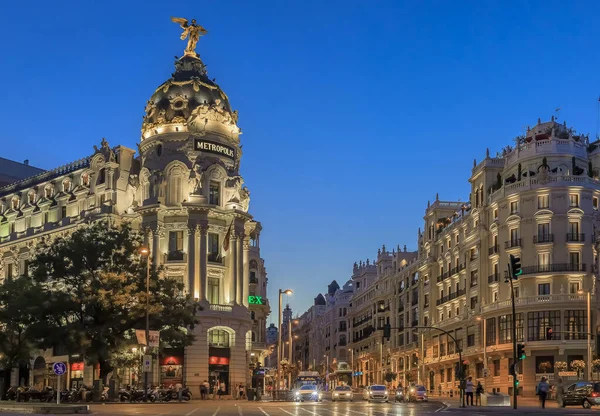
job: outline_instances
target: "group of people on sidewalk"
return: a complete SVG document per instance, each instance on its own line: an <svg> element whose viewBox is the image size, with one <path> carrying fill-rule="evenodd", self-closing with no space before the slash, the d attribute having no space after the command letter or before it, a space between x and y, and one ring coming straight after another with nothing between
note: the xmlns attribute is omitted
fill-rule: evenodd
<svg viewBox="0 0 600 416"><path fill-rule="evenodd" d="M474 392L476 400L474 405L481 405L481 395L485 390L479 381L475 387L471 377L469 377L466 382L465 389L466 405L474 406L473 402ZM546 377L542 377L536 388L536 394L539 398L542 408L545 408L546 401L551 388ZM559 378L557 383L554 387L556 398L559 403L561 402L564 390L563 379Z"/></svg>
<svg viewBox="0 0 600 416"><path fill-rule="evenodd" d="M201 400L206 400L210 398L214 400L218 399L220 400L226 395L227 391L225 382L221 381L218 381L212 385L206 380L200 385ZM231 393L232 398L239 399L245 399L245 386L242 384L237 384Z"/></svg>
<svg viewBox="0 0 600 416"><path fill-rule="evenodd" d="M472 380L472 377L469 377L466 382L465 389L466 405L469 406L469 398L470 400L470 406L481 406L481 394L483 394L484 390L483 386L482 386L481 382L477 382L477 386L475 386ZM475 405L473 402L474 396L475 392Z"/></svg>

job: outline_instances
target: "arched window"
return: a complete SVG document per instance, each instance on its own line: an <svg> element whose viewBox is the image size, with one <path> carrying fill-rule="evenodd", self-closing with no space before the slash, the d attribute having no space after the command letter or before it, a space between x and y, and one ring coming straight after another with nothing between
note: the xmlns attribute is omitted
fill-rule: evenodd
<svg viewBox="0 0 600 416"><path fill-rule="evenodd" d="M228 332L224 330L214 329L209 332L209 346L213 347L228 348L230 347L230 336Z"/></svg>
<svg viewBox="0 0 600 416"><path fill-rule="evenodd" d="M12 198L11 203L11 208L14 210L18 210L19 204L19 198L15 196L15 197Z"/></svg>
<svg viewBox="0 0 600 416"><path fill-rule="evenodd" d="M31 205L35 204L35 190L34 192L33 190L28 193L28 203Z"/></svg>
<svg viewBox="0 0 600 416"><path fill-rule="evenodd" d="M104 168L101 168L99 172L97 184L101 184L105 183L106 177L106 173Z"/></svg>
<svg viewBox="0 0 600 416"><path fill-rule="evenodd" d="M85 173L81 175L81 182L83 186L88 187L89 187L90 183L90 178L89 174Z"/></svg>
<svg viewBox="0 0 600 416"><path fill-rule="evenodd" d="M177 166L170 170L169 175L169 185L167 189L168 194L167 203L170 205L174 205L183 202L183 171L181 167Z"/></svg>

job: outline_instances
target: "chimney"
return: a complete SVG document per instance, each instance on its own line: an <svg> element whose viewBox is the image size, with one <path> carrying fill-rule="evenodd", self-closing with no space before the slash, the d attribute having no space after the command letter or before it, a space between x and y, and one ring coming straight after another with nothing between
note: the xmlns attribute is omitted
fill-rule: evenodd
<svg viewBox="0 0 600 416"><path fill-rule="evenodd" d="M22 162L24 163L22 164L29 165L29 160L27 159L26 159Z"/></svg>

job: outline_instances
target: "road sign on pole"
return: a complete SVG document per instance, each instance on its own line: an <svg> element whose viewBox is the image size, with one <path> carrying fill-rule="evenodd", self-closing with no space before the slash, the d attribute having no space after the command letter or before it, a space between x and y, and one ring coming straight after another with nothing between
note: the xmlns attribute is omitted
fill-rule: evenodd
<svg viewBox="0 0 600 416"><path fill-rule="evenodd" d="M144 372L151 372L152 370L152 355L144 355L143 359L144 361L144 368Z"/></svg>
<svg viewBox="0 0 600 416"><path fill-rule="evenodd" d="M56 400L57 404L60 404L60 395L61 387L60 389L61 376L65 374L67 370L65 363L61 362L57 362L53 364L53 369L54 373L58 376L57 379L57 396Z"/></svg>
<svg viewBox="0 0 600 416"><path fill-rule="evenodd" d="M65 363L61 362L57 362L53 364L53 370L55 374L59 376L65 374L67 369Z"/></svg>

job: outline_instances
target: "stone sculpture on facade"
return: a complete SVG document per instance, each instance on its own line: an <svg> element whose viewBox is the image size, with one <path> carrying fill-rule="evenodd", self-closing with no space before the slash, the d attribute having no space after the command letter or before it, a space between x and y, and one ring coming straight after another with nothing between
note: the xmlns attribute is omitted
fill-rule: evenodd
<svg viewBox="0 0 600 416"><path fill-rule="evenodd" d="M190 171L189 180L188 178L189 190L190 194L195 195L202 195L202 185L203 173L200 165L195 162Z"/></svg>
<svg viewBox="0 0 600 416"><path fill-rule="evenodd" d="M99 153L103 155L105 160L105 162L116 162L116 157L114 151L110 148L109 144L106 140L105 138L102 138L101 142L101 146L99 149L95 144L93 147L95 151L94 155L95 154Z"/></svg>

